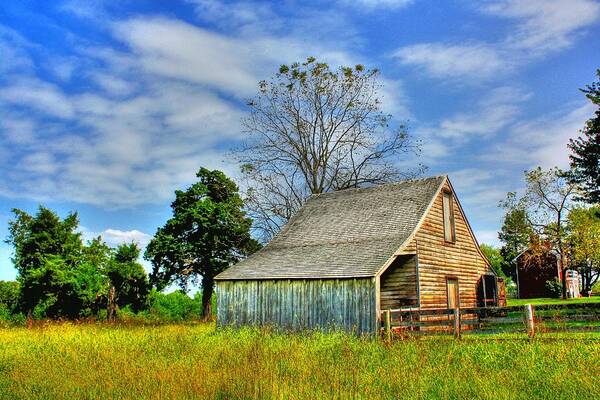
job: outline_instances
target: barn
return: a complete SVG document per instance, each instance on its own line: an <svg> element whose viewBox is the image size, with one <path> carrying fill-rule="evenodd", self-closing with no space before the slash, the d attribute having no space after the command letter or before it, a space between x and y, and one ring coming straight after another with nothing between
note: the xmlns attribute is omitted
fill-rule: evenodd
<svg viewBox="0 0 600 400"><path fill-rule="evenodd" d="M517 289L518 298L524 299L531 298L542 298L553 297L553 294L546 284L547 281L552 281L561 277L560 268L559 257L549 246L535 250L527 249L520 253L513 261L515 265Z"/></svg>
<svg viewBox="0 0 600 400"><path fill-rule="evenodd" d="M555 297L557 295L548 287L547 282L554 281L563 284L563 275L561 271L560 256L552 247L550 243L544 243L544 245L526 249L517 255L513 261L515 266L517 289L517 296L522 299ZM577 271L569 269L565 271L564 282L566 286L565 295L569 298L581 297L581 279Z"/></svg>
<svg viewBox="0 0 600 400"><path fill-rule="evenodd" d="M272 325L288 329L339 329L363 334L377 332L382 310L411 307L423 309L469 307L494 304L498 301L496 276L479 247L448 177L438 176L365 188L351 189L312 196L266 247L217 276L217 325Z"/></svg>

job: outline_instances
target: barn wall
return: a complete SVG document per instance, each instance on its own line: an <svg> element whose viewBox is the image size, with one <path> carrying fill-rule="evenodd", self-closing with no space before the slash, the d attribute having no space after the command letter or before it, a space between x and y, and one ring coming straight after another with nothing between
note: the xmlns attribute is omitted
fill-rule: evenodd
<svg viewBox="0 0 600 400"><path fill-rule="evenodd" d="M490 268L478 249L475 240L471 234L464 216L459 207L456 194L454 194L453 208L455 223L456 241L452 243L446 242L444 236L442 195L440 191L422 225L415 235L416 239L415 243L418 260L420 299L421 308L442 308L447 307L447 298L446 281L447 277L457 277L459 281L460 307L478 307L477 294L478 283L482 274L490 272ZM446 181L444 189L451 190L450 185Z"/></svg>
<svg viewBox="0 0 600 400"><path fill-rule="evenodd" d="M381 310L396 309L403 307L414 306L418 305L418 297L416 273L416 256L412 255L398 256L380 277L380 306Z"/></svg>
<svg viewBox="0 0 600 400"><path fill-rule="evenodd" d="M552 292L546 287L546 282L559 278L558 271L558 262L557 258L554 254L550 253L537 256L533 256L527 252L517 259L518 277L518 288L519 298L525 299L526 298L553 297Z"/></svg>
<svg viewBox="0 0 600 400"><path fill-rule="evenodd" d="M242 281L217 281L217 325L272 325L291 330L312 329L326 330L337 329L359 333L375 333L376 315L375 284L372 278L357 279L315 280L264 280Z"/></svg>

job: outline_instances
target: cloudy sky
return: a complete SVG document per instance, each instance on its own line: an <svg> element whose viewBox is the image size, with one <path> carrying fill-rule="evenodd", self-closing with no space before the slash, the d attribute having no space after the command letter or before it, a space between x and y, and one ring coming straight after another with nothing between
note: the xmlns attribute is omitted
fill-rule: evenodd
<svg viewBox="0 0 600 400"><path fill-rule="evenodd" d="M596 68L600 68L600 2L593 0L527 0L453 1L397 0L283 1L279 2L191 0L187 1L3 1L0 5L0 235L3 239L13 206L33 213L40 202L64 215L70 210L78 210L86 237L100 234L112 245L133 239L143 245L169 216L173 190L190 184L199 166L222 169L235 177L236 169L225 156L241 137L240 118L246 111L243 100L256 93L257 81L273 74L281 63L299 62L311 54L334 65L361 63L382 70L384 106L399 121L408 121L412 133L424 142L422 161L429 167L427 174L449 174L480 241L494 244L503 213L496 207L507 191L522 188L522 171L535 166L567 166L566 141L575 135L594 110L577 89L593 81ZM0 244L0 279L14 279L9 246Z"/></svg>

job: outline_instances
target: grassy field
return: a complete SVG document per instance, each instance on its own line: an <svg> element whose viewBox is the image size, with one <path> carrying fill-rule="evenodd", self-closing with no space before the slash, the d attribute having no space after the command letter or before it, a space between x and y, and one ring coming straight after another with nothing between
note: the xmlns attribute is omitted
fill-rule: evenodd
<svg viewBox="0 0 600 400"><path fill-rule="evenodd" d="M340 398L391 399L401 398L470 399L480 398L507 399L511 398L600 399L600 342L597 335L554 335L528 342L523 335L471 338L455 341L447 337L402 341L387 345L377 340L363 339L340 334L285 335L252 329L215 331L213 324L146 326L127 326L53 324L41 327L0 329L0 399L168 399L199 398L214 399L281 398L285 399Z"/></svg>
<svg viewBox="0 0 600 400"><path fill-rule="evenodd" d="M536 305L547 304L565 304L588 303L600 303L600 296L595 296L591 297L584 297L569 299L542 298L526 299L507 299L507 306L516 306L528 304Z"/></svg>

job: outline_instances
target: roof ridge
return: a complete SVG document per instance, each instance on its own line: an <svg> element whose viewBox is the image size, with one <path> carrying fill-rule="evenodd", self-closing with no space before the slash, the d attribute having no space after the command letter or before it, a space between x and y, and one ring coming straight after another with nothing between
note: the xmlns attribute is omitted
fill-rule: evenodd
<svg viewBox="0 0 600 400"><path fill-rule="evenodd" d="M374 185L365 187L357 187L342 189L326 192L311 194L307 200L311 198L318 197L326 195L343 194L354 193L362 191L367 191L398 185L409 183L414 183L422 181L431 180L448 177L448 174L440 174L421 178L407 179L398 181L379 184Z"/></svg>

